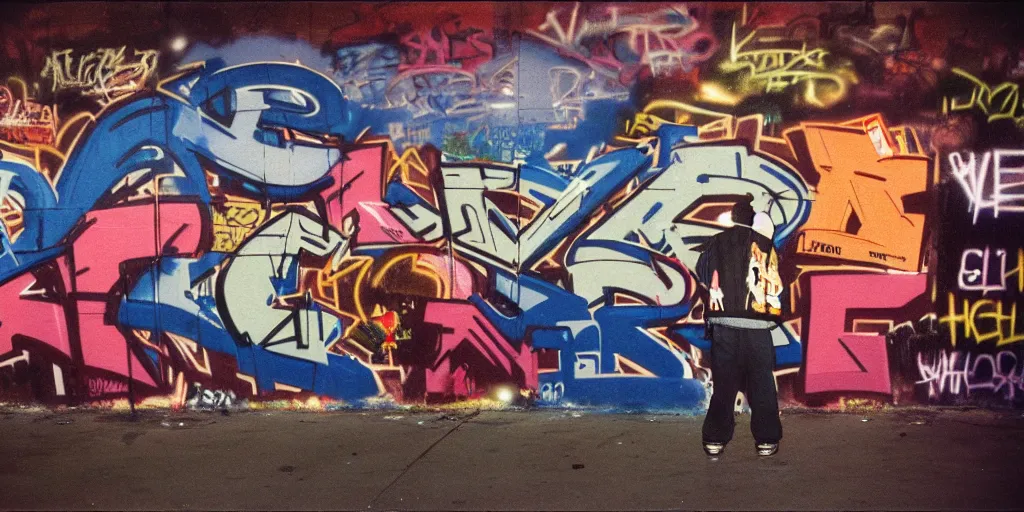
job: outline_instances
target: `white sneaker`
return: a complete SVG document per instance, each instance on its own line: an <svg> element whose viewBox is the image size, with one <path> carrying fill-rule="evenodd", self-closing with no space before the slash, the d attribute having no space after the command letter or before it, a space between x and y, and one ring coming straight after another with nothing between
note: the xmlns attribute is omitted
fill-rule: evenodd
<svg viewBox="0 0 1024 512"><path fill-rule="evenodd" d="M704 443L703 447L706 454L713 457L717 456L721 454L725 447L725 443Z"/></svg>
<svg viewBox="0 0 1024 512"><path fill-rule="evenodd" d="M765 457L769 457L775 455L778 451L779 447L779 443L760 443L756 445L757 453L760 456Z"/></svg>

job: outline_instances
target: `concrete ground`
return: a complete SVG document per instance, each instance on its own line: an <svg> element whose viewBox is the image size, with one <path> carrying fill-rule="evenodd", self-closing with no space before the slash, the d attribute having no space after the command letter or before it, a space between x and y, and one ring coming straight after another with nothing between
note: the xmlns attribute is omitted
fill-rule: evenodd
<svg viewBox="0 0 1024 512"><path fill-rule="evenodd" d="M699 447L701 417L661 415L607 415L567 411L497 411L445 413L373 412L301 413L297 412L193 413L142 412L135 422L116 412L30 413L0 410L0 509L96 510L177 509L218 510L639 510L643 509L850 510L1022 509L1024 497L1018 466L1024 441L1024 421L1019 412L908 410L866 414L783 413L783 449L775 458L759 459L754 455L747 414L738 418L736 438L719 461L708 460Z"/></svg>

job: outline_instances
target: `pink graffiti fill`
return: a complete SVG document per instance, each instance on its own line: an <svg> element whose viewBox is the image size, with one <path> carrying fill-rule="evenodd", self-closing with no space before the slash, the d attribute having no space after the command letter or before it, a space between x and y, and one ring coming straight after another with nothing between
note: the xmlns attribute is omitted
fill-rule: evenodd
<svg viewBox="0 0 1024 512"><path fill-rule="evenodd" d="M128 290L117 289L123 262L148 258L155 262L158 255L188 253L198 250L202 222L198 207L192 203L165 203L159 205L159 223L155 223L157 204L121 207L90 212L86 217L87 227L73 245L76 271L75 278L76 293L82 294L78 300L79 326L84 363L88 366L105 369L123 375L128 376L127 348L123 337L115 326L106 321L107 298L110 293L123 294ZM132 377L149 385L156 384L133 356Z"/></svg>
<svg viewBox="0 0 1024 512"><path fill-rule="evenodd" d="M62 305L56 303L43 301L28 289L35 283L35 277L29 272L7 282L0 287L0 356L13 350L12 336L20 335L39 340L52 346L66 355L71 356L69 339L64 311Z"/></svg>
<svg viewBox="0 0 1024 512"><path fill-rule="evenodd" d="M876 334L845 332L847 310L867 307L875 310L901 308L926 291L927 275L848 274L814 275L810 279L810 311L806 338L805 389L807 393L838 391L858 391L891 393L891 386L885 336Z"/></svg>
<svg viewBox="0 0 1024 512"><path fill-rule="evenodd" d="M466 383L468 375L461 368L463 359L470 354L487 362L487 367L473 366L473 373L482 373L502 379L508 379L516 375L515 368L523 373L523 381L516 384L535 391L538 386L537 357L525 343L516 350L472 304L463 302L436 302L427 303L424 322L445 326L441 339L439 352L433 363L426 368L426 389L428 393L440 393L466 396L470 393Z"/></svg>
<svg viewBox="0 0 1024 512"><path fill-rule="evenodd" d="M414 243L418 241L390 211L388 205L382 202L383 182L386 172L385 165L386 145L379 143L353 146L345 154L345 158L331 169L331 173L335 180L336 185L324 192L328 221L332 226L340 227L342 219L356 211L359 216L359 231L356 237L356 245L379 244Z"/></svg>

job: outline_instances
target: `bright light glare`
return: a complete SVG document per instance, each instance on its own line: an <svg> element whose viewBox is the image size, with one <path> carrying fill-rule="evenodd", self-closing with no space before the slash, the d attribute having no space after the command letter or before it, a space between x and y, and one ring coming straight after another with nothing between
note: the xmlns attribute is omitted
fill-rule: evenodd
<svg viewBox="0 0 1024 512"><path fill-rule="evenodd" d="M172 40L170 45L171 49L176 52L180 52L186 49L188 43L187 39L183 36L179 36Z"/></svg>
<svg viewBox="0 0 1024 512"><path fill-rule="evenodd" d="M733 226L733 220L732 222L731 212L722 212L717 218L717 222L722 225L729 227Z"/></svg>
<svg viewBox="0 0 1024 512"><path fill-rule="evenodd" d="M514 397L514 394L512 390L508 388L500 388L497 393L497 398L501 401L507 403L511 403Z"/></svg>

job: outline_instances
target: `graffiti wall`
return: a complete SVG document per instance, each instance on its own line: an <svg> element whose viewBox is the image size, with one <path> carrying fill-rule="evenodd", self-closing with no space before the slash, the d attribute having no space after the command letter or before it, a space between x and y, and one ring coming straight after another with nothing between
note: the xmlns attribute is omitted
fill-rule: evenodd
<svg viewBox="0 0 1024 512"><path fill-rule="evenodd" d="M293 403L347 407L493 400L535 405L702 409L712 388L701 285L694 275L698 246L728 225L731 206L748 193L773 222L782 271L784 322L772 331L780 399L788 406L838 407L846 403L1024 405L1024 134L1024 42L1010 4L948 3L287 3L67 3L5 6L0 26L0 401L65 405L134 403L162 407L223 407L241 403Z"/></svg>

